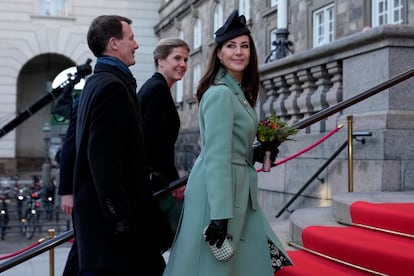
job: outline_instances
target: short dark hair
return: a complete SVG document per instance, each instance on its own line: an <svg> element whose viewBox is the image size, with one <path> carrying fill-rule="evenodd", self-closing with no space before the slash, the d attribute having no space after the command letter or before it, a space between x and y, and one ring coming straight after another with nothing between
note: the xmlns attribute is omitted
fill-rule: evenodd
<svg viewBox="0 0 414 276"><path fill-rule="evenodd" d="M122 39L123 35L121 22L123 21L131 25L132 20L128 18L122 16L116 15L102 15L95 18L92 22L89 28L87 35L87 42L90 49L96 57L100 57L104 52L111 37L114 37L118 39Z"/></svg>

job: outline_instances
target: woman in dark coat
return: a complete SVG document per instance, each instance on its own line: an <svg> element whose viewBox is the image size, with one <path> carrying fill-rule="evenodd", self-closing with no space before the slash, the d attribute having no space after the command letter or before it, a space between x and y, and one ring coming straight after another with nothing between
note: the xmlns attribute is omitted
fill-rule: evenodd
<svg viewBox="0 0 414 276"><path fill-rule="evenodd" d="M128 67L135 63L134 53L138 46L130 25L132 20L119 16L98 16L92 23L88 32L88 45L98 59L92 76L87 79L79 100L76 130L76 148L77 152L74 179L74 223L79 256L80 275L162 275L165 265L161 252L163 246L160 242L160 237L171 238L171 232L163 232L167 223L153 199L146 175L146 163L142 128L138 102L136 98L136 83Z"/></svg>
<svg viewBox="0 0 414 276"><path fill-rule="evenodd" d="M153 55L156 72L143 85L137 94L140 104L143 121L147 160L151 175L151 185L154 193L166 187L170 183L178 179L179 175L175 165L175 156L174 151L175 143L178 137L180 126L180 120L174 100L171 94L171 87L178 81L182 79L187 70L187 65L190 49L186 42L177 38L166 38L159 41L154 51ZM178 221L181 210L184 187L170 193L159 199L160 206L168 218L174 231L177 226Z"/></svg>

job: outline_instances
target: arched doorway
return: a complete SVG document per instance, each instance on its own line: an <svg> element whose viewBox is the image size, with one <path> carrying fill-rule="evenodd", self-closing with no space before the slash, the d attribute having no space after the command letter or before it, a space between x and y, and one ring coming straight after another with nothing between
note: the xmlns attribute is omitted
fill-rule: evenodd
<svg viewBox="0 0 414 276"><path fill-rule="evenodd" d="M42 54L31 59L23 66L19 74L17 85L17 97L16 102L17 110L17 114L34 103L51 90L53 80L61 71L76 64L67 57L59 54ZM22 123L16 127L16 150L17 168L20 172L22 170L31 171L36 171L40 170L45 159L45 134L43 130L45 123L50 123L52 102L45 106Z"/></svg>

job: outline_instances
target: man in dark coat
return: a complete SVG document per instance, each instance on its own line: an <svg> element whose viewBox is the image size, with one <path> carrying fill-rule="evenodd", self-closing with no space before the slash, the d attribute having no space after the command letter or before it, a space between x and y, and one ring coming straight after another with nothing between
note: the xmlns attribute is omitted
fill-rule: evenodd
<svg viewBox="0 0 414 276"><path fill-rule="evenodd" d="M160 238L173 236L167 222L152 197L151 189L147 181L146 164L142 123L136 93L136 82L128 67L135 64L134 53L138 46L131 28L131 20L125 17L104 15L94 19L89 29L87 37L89 47L98 59L92 76L87 79L79 100L76 130L76 157L74 179L74 224L79 257L80 275L161 275L165 267L165 262L160 252L164 247Z"/></svg>
<svg viewBox="0 0 414 276"><path fill-rule="evenodd" d="M61 208L64 213L72 216L73 204L73 179L74 167L76 156L76 145L75 141L76 131L77 105L78 98L75 102L71 112L69 124L66 133L60 152L59 172L60 178L58 190L58 194L61 195ZM79 270L77 246L76 243L73 243L66 262L62 276L70 276L77 275Z"/></svg>

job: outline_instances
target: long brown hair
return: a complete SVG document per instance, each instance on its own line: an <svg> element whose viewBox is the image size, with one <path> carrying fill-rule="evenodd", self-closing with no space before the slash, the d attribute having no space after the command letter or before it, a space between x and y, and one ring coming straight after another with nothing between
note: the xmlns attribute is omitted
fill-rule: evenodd
<svg viewBox="0 0 414 276"><path fill-rule="evenodd" d="M258 69L258 62L257 53L254 42L250 34L249 36L248 34L250 43L250 59L248 65L245 69L243 73L243 78L241 84L244 89L244 93L247 100L252 107L255 107L258 98L259 92L259 87L260 81ZM210 57L207 69L201 78L198 85L196 93L197 98L199 103L202 97L205 92L210 86L215 85L215 78L219 70L223 66L217 56L218 51L223 47L224 42L220 44L215 44L214 49Z"/></svg>

